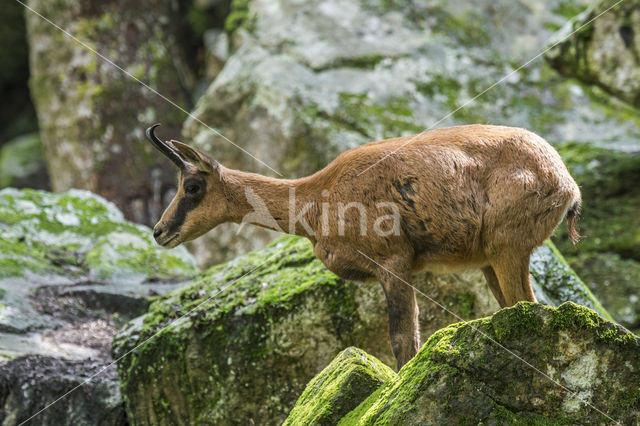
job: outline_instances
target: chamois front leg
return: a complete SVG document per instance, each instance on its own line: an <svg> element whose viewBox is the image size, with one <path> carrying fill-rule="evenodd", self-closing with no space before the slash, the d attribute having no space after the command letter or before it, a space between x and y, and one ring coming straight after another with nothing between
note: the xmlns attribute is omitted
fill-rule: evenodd
<svg viewBox="0 0 640 426"><path fill-rule="evenodd" d="M408 273L401 273L391 272L384 270L378 274L378 278L381 283L385 293L388 307L389 324L390 338L393 352L397 362L397 366L398 370L411 359L415 356L418 350L420 342L418 316L419 312L414 289L408 285Z"/></svg>

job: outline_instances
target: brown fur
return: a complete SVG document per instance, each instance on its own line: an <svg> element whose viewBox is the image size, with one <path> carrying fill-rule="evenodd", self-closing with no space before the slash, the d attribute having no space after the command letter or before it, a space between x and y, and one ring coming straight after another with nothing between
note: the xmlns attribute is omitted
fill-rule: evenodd
<svg viewBox="0 0 640 426"><path fill-rule="evenodd" d="M293 180L276 179L255 174L224 168L201 152L175 142L173 146L186 157L202 159L182 173L181 184L192 174L206 177L206 195L197 207L189 211L177 237L166 243L171 236L165 230L185 192L182 187L157 225L158 240L171 247L200 235L222 222L239 222L253 209L246 199L245 188L249 187L263 200L278 226L289 233L289 196L292 189L296 194L296 213L306 205L311 205L304 215L310 230L298 224L292 232L310 238L316 255L331 271L344 278L374 278L380 281L387 297L393 351L400 367L415 355L419 342L417 318L418 310L413 289L405 284L413 272L425 269L437 272L448 272L481 267L493 293L501 306L510 306L521 300L536 302L529 279L529 256L548 237L566 215L572 241L578 241L575 226L580 204L580 191L556 151L540 137L524 129L497 126L471 125L434 130L415 136L370 143L344 152L323 169L311 176ZM387 213L376 205L382 201L392 201L399 207L401 220L399 235L380 236L372 231L375 219ZM366 235L362 235L357 208L344 211L344 221L341 225L336 208L329 209L328 220L322 220L323 204L334 207L337 203L360 202L367 210ZM383 266L377 265L358 252L360 251ZM322 235L322 226L329 226L326 235ZM413 137L413 142L395 151ZM344 235L339 235L340 226L344 227ZM376 164L385 155L390 156Z"/></svg>

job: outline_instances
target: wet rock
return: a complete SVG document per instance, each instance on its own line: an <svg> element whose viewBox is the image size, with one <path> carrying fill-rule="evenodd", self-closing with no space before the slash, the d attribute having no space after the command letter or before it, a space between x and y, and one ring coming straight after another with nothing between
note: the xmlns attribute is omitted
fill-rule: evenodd
<svg viewBox="0 0 640 426"><path fill-rule="evenodd" d="M152 297L178 287L185 279L198 273L194 260L184 248L170 252L157 246L152 239L150 229L124 220L123 215L114 205L101 197L86 191L73 190L62 194L53 194L42 191L7 188L0 192L0 422L9 425L19 424L64 395L61 400L34 417L33 424L58 425L96 424L115 425L127 424L114 366L101 370L111 363L111 342L116 332L126 321L146 311ZM78 385L83 385L68 395L64 394Z"/></svg>
<svg viewBox="0 0 640 426"><path fill-rule="evenodd" d="M115 366L111 366L102 371L107 360L99 359L75 361L37 355L30 355L0 364L0 417L5 425L16 425L26 421L47 405L52 404L30 421L32 424L47 425L79 425L122 426L127 425L124 408L119 392ZM81 387L59 401L55 401L60 397L77 386Z"/></svg>

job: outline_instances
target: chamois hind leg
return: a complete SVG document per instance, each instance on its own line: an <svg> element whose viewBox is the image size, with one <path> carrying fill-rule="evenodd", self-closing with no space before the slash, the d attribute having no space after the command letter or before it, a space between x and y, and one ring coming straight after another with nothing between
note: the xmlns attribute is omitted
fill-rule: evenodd
<svg viewBox="0 0 640 426"><path fill-rule="evenodd" d="M420 342L418 316L419 312L414 288L409 285L408 274L391 273L383 269L378 275L378 278L382 285L387 299L390 337L393 353L396 359L398 370L411 359L416 355Z"/></svg>
<svg viewBox="0 0 640 426"><path fill-rule="evenodd" d="M536 302L530 280L529 269L530 252L526 251L521 253L505 252L490 257L489 260L499 284L506 306L511 306L520 301L525 301Z"/></svg>
<svg viewBox="0 0 640 426"><path fill-rule="evenodd" d="M481 269L487 281L489 287L500 306L502 308L507 306L505 298L503 294L497 277L494 270L491 266L486 266Z"/></svg>

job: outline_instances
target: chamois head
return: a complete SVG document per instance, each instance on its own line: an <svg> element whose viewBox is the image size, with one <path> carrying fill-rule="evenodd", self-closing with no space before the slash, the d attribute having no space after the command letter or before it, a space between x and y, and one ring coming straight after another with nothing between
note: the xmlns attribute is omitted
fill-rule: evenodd
<svg viewBox="0 0 640 426"><path fill-rule="evenodd" d="M155 147L177 165L180 170L179 185L176 193L173 199L154 228L154 236L157 242L164 247L171 248L176 246L183 242L195 239L220 223L224 222L227 214L227 205L224 201L224 194L220 174L220 165L213 159L198 150L180 142L172 140L163 142L155 136L154 131L160 124L155 124L146 130L147 137Z"/></svg>

